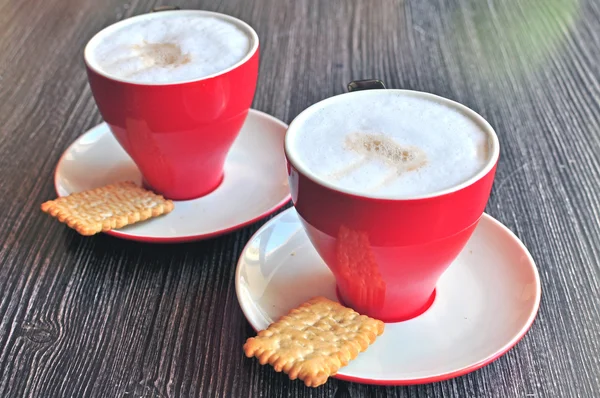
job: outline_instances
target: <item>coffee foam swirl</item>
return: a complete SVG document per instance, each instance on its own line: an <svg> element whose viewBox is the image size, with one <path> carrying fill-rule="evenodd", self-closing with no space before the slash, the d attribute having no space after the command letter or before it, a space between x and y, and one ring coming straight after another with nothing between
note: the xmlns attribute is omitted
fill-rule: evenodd
<svg viewBox="0 0 600 398"><path fill-rule="evenodd" d="M182 51L180 46L175 43L149 43L144 40L142 44L138 45L133 45L132 48L142 60L147 67L159 66L157 67L177 67L191 62L191 57L189 53L185 54Z"/></svg>
<svg viewBox="0 0 600 398"><path fill-rule="evenodd" d="M347 176L368 162L375 160L381 161L389 166L390 171L379 186L380 187L388 184L401 174L419 169L427 164L427 157L424 151L417 147L413 146L402 146L389 137L382 134L362 133L356 132L347 135L345 141L345 148L360 154L362 158L350 164L343 169L331 174L331 178L338 180Z"/></svg>
<svg viewBox="0 0 600 398"><path fill-rule="evenodd" d="M103 72L114 77L126 79L139 83L173 83L206 77L218 73L231 67L247 56L253 44L250 35L237 25L219 17L201 14L175 13L162 17L154 17L150 19L140 19L106 34L93 49L91 60Z"/></svg>
<svg viewBox="0 0 600 398"><path fill-rule="evenodd" d="M354 133L346 136L346 147L359 153L369 158L376 158L385 162L395 169L399 174L408 171L415 170L423 166L427 163L427 159L426 155L420 148L413 146L404 146L400 145L390 138L382 134Z"/></svg>
<svg viewBox="0 0 600 398"><path fill-rule="evenodd" d="M492 153L487 133L475 120L455 108L436 101L398 91L382 94L365 92L341 96L311 113L295 128L288 141L292 149L294 159L310 172L334 186L353 193L384 198L408 198L441 191L465 182L485 167Z"/></svg>

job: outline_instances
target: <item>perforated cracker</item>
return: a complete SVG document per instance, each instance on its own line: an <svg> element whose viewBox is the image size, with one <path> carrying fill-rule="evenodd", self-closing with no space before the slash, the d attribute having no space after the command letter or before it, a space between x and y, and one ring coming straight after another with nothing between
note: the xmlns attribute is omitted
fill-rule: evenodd
<svg viewBox="0 0 600 398"><path fill-rule="evenodd" d="M367 349L384 330L385 323L360 314L335 302L322 297L316 297L294 309L254 337L248 339L244 346L245 356L257 358L262 365L269 363L278 372L284 371L293 380L297 378L303 380L306 386L315 387L324 384L330 376L335 375L340 368L346 365L361 352Z"/></svg>
<svg viewBox="0 0 600 398"><path fill-rule="evenodd" d="M51 215L83 235L89 236L101 232L119 228L173 211L174 206L173 202L165 199L161 196L140 187L131 181L121 182L55 199L41 204L41 210Z"/></svg>

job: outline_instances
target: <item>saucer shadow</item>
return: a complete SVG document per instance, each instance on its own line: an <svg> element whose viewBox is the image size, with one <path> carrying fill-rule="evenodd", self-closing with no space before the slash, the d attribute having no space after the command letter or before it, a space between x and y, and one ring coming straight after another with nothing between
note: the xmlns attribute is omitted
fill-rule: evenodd
<svg viewBox="0 0 600 398"><path fill-rule="evenodd" d="M87 262L94 264L90 268L94 278L102 279L107 277L108 267L119 268L118 274L114 274L119 280L113 282L124 283L130 283L135 276L152 279L166 277L166 273L174 269L186 275L203 274L212 268L221 272L234 274L236 267L232 265L228 270L221 269L228 263L234 264L242 248L237 242L245 237L239 237L229 234L201 241L170 244L154 244L120 239L106 234L99 234L92 237L82 237L74 231L68 231L64 239L67 251L74 257L80 257L83 250L87 255Z"/></svg>

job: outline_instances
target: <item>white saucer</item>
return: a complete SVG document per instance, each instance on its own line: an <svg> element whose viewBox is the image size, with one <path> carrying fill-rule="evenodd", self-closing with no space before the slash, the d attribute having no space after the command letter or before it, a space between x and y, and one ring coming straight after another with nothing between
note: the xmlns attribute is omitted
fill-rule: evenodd
<svg viewBox="0 0 600 398"><path fill-rule="evenodd" d="M484 214L472 237L456 261L450 266L437 285L437 296L432 306L422 315L409 321L387 324L384 334L365 352L337 373L337 378L360 383L391 385L418 384L440 381L465 374L485 366L512 348L528 331L538 311L541 293L538 271L530 254L517 237L498 221ZM255 330L264 329L272 322L309 298L321 295L337 301L334 277L313 248L300 224L295 209L291 208L269 221L251 239L243 251L238 263L236 274L236 288L238 300L246 317Z"/></svg>
<svg viewBox="0 0 600 398"><path fill-rule="evenodd" d="M125 239L152 242L178 242L204 239L226 233L254 222L276 211L290 200L283 149L283 141L287 125L275 118L262 112L251 109L240 133L229 153L225 164L224 181L215 191L199 199L175 202L175 209L167 215L107 233ZM80 136L65 152L58 163L55 174L55 190L61 196L129 179L141 185L141 175L137 167L115 139L106 124L102 123Z"/></svg>

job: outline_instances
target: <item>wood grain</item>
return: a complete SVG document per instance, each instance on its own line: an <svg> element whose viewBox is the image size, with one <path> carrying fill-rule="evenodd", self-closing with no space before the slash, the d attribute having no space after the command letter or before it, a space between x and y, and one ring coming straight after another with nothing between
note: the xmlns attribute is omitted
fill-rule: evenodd
<svg viewBox="0 0 600 398"><path fill-rule="evenodd" d="M544 289L540 313L529 334L516 347L494 363L470 375L435 384L406 387L374 387L333 380L313 391L243 357L242 344L252 332L236 302L233 269L244 244L261 223L210 241L168 246L132 243L105 236L83 238L37 211L40 203L54 197L52 175L59 156L76 137L101 121L87 84L82 58L83 46L96 31L123 18L149 11L158 1L82 0L0 0L0 319L0 397L412 397L600 397L600 3L592 0L527 0L484 1L473 0L289 1L265 0L179 1L181 7L214 10L237 16L255 26L261 39L261 70L254 106L287 122L312 103L343 91L348 80L379 77L389 86L432 92L467 104L488 119L500 136L502 152L496 181L487 211L514 231L524 241L538 264Z"/></svg>

